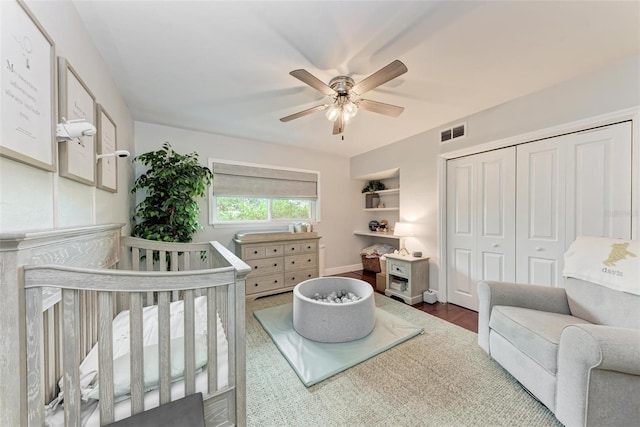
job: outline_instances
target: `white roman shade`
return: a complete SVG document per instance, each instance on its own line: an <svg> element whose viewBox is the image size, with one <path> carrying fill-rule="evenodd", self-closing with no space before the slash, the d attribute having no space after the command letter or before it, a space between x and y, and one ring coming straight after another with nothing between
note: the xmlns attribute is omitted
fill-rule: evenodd
<svg viewBox="0 0 640 427"><path fill-rule="evenodd" d="M215 196L246 196L250 197L291 198L317 199L317 186L318 174L311 172L304 172L231 164L214 162L212 166L214 176L213 185L213 192Z"/></svg>

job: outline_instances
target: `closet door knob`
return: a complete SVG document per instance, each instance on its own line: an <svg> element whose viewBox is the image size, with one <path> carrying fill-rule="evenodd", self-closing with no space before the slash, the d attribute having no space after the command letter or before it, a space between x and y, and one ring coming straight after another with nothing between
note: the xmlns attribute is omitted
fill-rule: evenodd
<svg viewBox="0 0 640 427"><path fill-rule="evenodd" d="M544 248L539 246L534 248L536 249L535 250L539 252L544 250Z"/></svg>
<svg viewBox="0 0 640 427"><path fill-rule="evenodd" d="M492 247L497 248L495 247L499 247L500 246L496 243L494 243L493 242Z"/></svg>

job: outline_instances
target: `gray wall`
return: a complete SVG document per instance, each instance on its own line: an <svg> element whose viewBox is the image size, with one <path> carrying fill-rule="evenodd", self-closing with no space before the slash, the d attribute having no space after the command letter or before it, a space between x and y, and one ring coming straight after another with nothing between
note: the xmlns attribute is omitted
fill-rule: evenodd
<svg viewBox="0 0 640 427"><path fill-rule="evenodd" d="M360 245L352 233L351 213L356 209L361 209L359 196L361 183L349 180L349 159L315 151L258 142L140 122L135 122L136 152L143 153L159 149L164 142L168 141L176 151L184 154L196 151L202 165L206 165L209 158L320 171L321 221L314 227L322 237L320 243L326 246L326 268L332 273L346 269L341 267L360 263L359 254ZM247 228L214 227L208 224L208 200L203 198L200 202L201 211L200 222L205 228L194 236L194 241L217 240L229 248L234 249L232 238L236 232ZM143 170L141 166L137 166L138 175Z"/></svg>
<svg viewBox="0 0 640 427"><path fill-rule="evenodd" d="M119 161L118 166L118 192L114 194L59 177L57 172L51 173L0 157L0 232L65 227L105 223L128 223L130 197L128 190L133 172L130 161ZM133 151L133 123L128 108L113 82L101 57L94 46L71 2L57 2L26 1L29 7L54 41L57 55L65 57L75 69L116 123L118 148Z"/></svg>
<svg viewBox="0 0 640 427"><path fill-rule="evenodd" d="M634 56L619 61L585 75L452 122L387 146L351 158L351 176L356 177L399 166L401 187L400 208L401 219L422 224L423 236L406 240L408 249L421 249L425 255L430 257L430 288L438 290L439 273L441 268L439 257L438 226L438 211L439 185L438 158L440 154L467 148L616 111L640 106L640 57ZM441 146L438 139L440 130L466 121L467 127L467 137Z"/></svg>

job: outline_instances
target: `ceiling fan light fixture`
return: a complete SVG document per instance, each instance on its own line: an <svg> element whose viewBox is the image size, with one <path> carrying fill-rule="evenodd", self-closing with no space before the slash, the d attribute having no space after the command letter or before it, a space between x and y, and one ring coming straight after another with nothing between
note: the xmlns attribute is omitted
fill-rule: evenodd
<svg viewBox="0 0 640 427"><path fill-rule="evenodd" d="M329 121L334 122L338 117L341 113L341 106L334 103L327 110L325 114L326 117Z"/></svg>

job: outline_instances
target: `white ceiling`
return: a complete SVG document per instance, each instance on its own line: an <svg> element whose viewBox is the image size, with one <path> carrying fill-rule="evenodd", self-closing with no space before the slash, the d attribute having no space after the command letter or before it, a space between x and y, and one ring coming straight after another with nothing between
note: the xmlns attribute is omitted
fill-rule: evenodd
<svg viewBox="0 0 640 427"><path fill-rule="evenodd" d="M640 2L636 1L347 1L255 1L75 1L76 7L136 120L248 139L278 143L351 156L386 145L587 72L615 60L640 52ZM302 67L326 83L336 75L350 75L357 82L396 59L403 61L410 71L366 94L365 98L406 107L397 119L362 110L346 128L344 141L331 135L332 125L320 111L284 124L278 118L327 102L321 94L288 74L292 70Z"/></svg>

